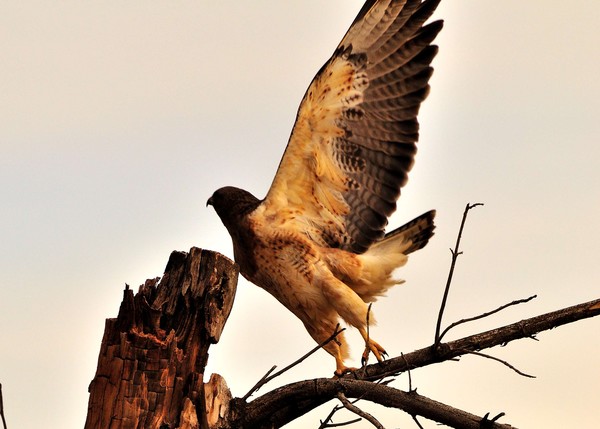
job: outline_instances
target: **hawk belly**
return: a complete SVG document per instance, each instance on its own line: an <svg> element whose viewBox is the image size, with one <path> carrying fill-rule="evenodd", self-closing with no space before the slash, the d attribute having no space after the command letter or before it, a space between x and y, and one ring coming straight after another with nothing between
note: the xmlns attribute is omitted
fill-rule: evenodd
<svg viewBox="0 0 600 429"><path fill-rule="evenodd" d="M322 253L331 249L321 249L300 234L271 228L256 228L256 223L253 228L254 236L252 254L255 270L246 273L242 268L242 273L248 280L266 290L300 319L311 336L318 343L322 343L332 335L341 319L363 332L366 326L368 306L353 289L335 276L327 262L327 255ZM348 347L341 333L336 339L325 346L325 350L335 357L340 370L341 363L348 355ZM343 253L351 260L356 259L356 255L340 250L336 253L338 263Z"/></svg>

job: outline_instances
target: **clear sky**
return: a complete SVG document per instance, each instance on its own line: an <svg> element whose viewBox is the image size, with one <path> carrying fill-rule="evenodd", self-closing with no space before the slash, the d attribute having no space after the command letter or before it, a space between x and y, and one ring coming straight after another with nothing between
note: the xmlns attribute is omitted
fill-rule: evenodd
<svg viewBox="0 0 600 429"><path fill-rule="evenodd" d="M229 236L212 209L204 206L213 189L225 185L239 185L261 197L266 193L287 141L298 104L313 75L328 58L360 8L361 0L94 2L21 0L1 2L0 13L0 376L9 428L83 428L88 398L87 387L94 375L105 318L116 316L125 282L134 287L161 274L171 251L198 246L233 256ZM455 331L452 339L600 297L600 173L598 168L600 156L600 1L574 0L569 2L445 0L434 16L445 20L430 94L420 114L421 136L416 163L390 226L394 227L431 208L438 209L436 237L398 275L408 281L373 306L380 324L371 333L393 356L432 344L437 311L462 210L468 201L486 204L470 213L446 318L447 322L480 313L516 299L538 294L536 301ZM538 377L527 380L493 361L475 357L414 371L411 378L421 394L477 414L506 412L505 421L519 427L594 427L598 421L600 373L600 320L591 319L538 335L539 341L523 340L489 352ZM222 373L236 395L242 395L273 365L284 366L314 346L300 322L263 291L241 279L234 308L220 344L211 349L209 371ZM323 351L278 381L285 382L331 375L335 362ZM372 411L388 427L414 425L401 412L376 409ZM332 405L328 405L289 427L315 428ZM350 336L356 360L362 347L358 336ZM406 376L400 376L395 386L408 389Z"/></svg>

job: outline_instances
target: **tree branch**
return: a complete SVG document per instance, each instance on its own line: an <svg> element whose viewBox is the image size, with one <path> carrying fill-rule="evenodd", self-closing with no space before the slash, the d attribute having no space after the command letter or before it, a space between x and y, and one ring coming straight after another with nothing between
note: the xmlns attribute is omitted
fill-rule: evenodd
<svg viewBox="0 0 600 429"><path fill-rule="evenodd" d="M537 294L524 299L519 299L503 305L491 311L475 316L459 320L450 324L439 336L438 340L441 340L450 330L459 325L484 318L494 314L503 310L509 307L529 302L533 299L537 298Z"/></svg>
<svg viewBox="0 0 600 429"><path fill-rule="evenodd" d="M357 397L386 406L400 409L414 416L419 415L451 427L469 429L480 429L483 421L490 423L487 427L495 429L509 429L513 426L488 421L484 418L432 400L414 392L405 392L383 384L376 384L362 380L342 379L321 379L303 381L284 386L264 396L269 395L271 400L266 402L256 400L247 405L244 412L251 420L245 420L239 425L244 427L263 428L279 427L287 422L281 420L283 408L289 406L290 401L300 405L315 398L328 399L336 397L341 391L347 397Z"/></svg>
<svg viewBox="0 0 600 429"><path fill-rule="evenodd" d="M525 373L521 371L506 361L490 355L484 353L473 351L468 351L467 354L469 354L482 357L499 362L512 370L518 374L527 378L536 378L535 376Z"/></svg>
<svg viewBox="0 0 600 429"><path fill-rule="evenodd" d="M450 249L452 255L451 264L440 307L436 325L436 329L434 343L434 347L438 346L441 340L441 336L440 333L442 320L452 280L454 271L458 257L463 253L459 251L460 242L468 213L472 208L483 205L483 203L475 203L473 204L467 203L462 218L454 250Z"/></svg>
<svg viewBox="0 0 600 429"><path fill-rule="evenodd" d="M371 381L421 367L455 358L464 354L504 344L517 339L531 338L539 332L600 314L600 299L548 313L495 329L450 342L441 344L436 348L431 346L378 363L367 366L338 380L316 379L293 383L271 391L249 403L238 402L237 406L243 408L243 412L237 415L245 416L244 420L253 427L282 426L318 406L337 396L339 388L334 386L343 386L343 392L348 397L359 397L385 405L399 408L412 415L420 415L454 427L480 427L476 426L454 425L446 420L442 421L435 413L440 413L449 406L425 399L416 407L403 405L403 401L413 398L424 398L413 392L406 393L384 385L368 383L369 388L361 389L350 387L363 386L362 382ZM385 391L392 395L388 398L375 394L382 389L393 389ZM439 410L431 410L421 407L424 402ZM469 419L477 418L481 421L480 417L470 415ZM397 396L401 399L396 403L393 397ZM452 413L463 413L453 409ZM338 381L341 384L330 384Z"/></svg>
<svg viewBox="0 0 600 429"><path fill-rule="evenodd" d="M0 382L0 417L2 421L4 429L7 429L7 426L4 414L3 402L2 391L2 385Z"/></svg>
<svg viewBox="0 0 600 429"><path fill-rule="evenodd" d="M432 364L442 362L462 355L469 351L476 351L481 350L499 345L503 345L511 341L524 338L533 338L537 333L580 320L600 315L600 299L569 307L520 321L515 323L449 342L440 344L437 350L430 346L382 362L365 367L361 374L360 379L369 380L375 380L381 377L395 375L406 370L418 368Z"/></svg>
<svg viewBox="0 0 600 429"><path fill-rule="evenodd" d="M340 405L336 405L331 411L324 421L323 419L318 429L322 429L334 427L338 427L347 426L358 422L362 420L361 418L358 418L339 423L332 423L333 416L341 409L345 408Z"/></svg>
<svg viewBox="0 0 600 429"><path fill-rule="evenodd" d="M338 398L345 408L368 421L374 426L379 429L385 429L381 423L374 417L370 414L362 410L350 402L346 396L342 392L338 392L337 396Z"/></svg>

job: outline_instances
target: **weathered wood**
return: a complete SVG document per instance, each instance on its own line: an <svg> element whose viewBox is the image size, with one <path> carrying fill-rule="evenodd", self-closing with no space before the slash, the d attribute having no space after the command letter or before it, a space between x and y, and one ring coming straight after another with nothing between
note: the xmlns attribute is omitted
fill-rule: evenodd
<svg viewBox="0 0 600 429"><path fill-rule="evenodd" d="M215 252L192 248L189 253L173 252L169 259L163 277L147 280L135 296L132 290L126 287L117 319L107 319L98 362L97 372L89 388L90 395L85 429L131 429L138 428L185 429L208 428L208 415L213 427L223 413L223 400L230 394L223 379L215 374L205 389L203 378L210 345L218 342L233 304L237 284L238 268L232 261ZM205 391L209 400L205 404Z"/></svg>

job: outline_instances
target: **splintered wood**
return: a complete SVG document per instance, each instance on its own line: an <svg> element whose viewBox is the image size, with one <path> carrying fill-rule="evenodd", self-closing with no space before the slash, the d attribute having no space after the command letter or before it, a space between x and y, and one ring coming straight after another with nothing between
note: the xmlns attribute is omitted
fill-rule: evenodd
<svg viewBox="0 0 600 429"><path fill-rule="evenodd" d="M207 428L216 424L231 396L222 377L214 375L205 387L203 380L209 346L218 342L232 306L237 284L238 268L232 261L215 252L192 248L189 253L172 252L162 278L148 279L135 296L132 290L126 287L117 319L107 319L96 374L89 388L90 395L85 429L132 429L137 428L184 429ZM224 398L215 397L216 392Z"/></svg>

